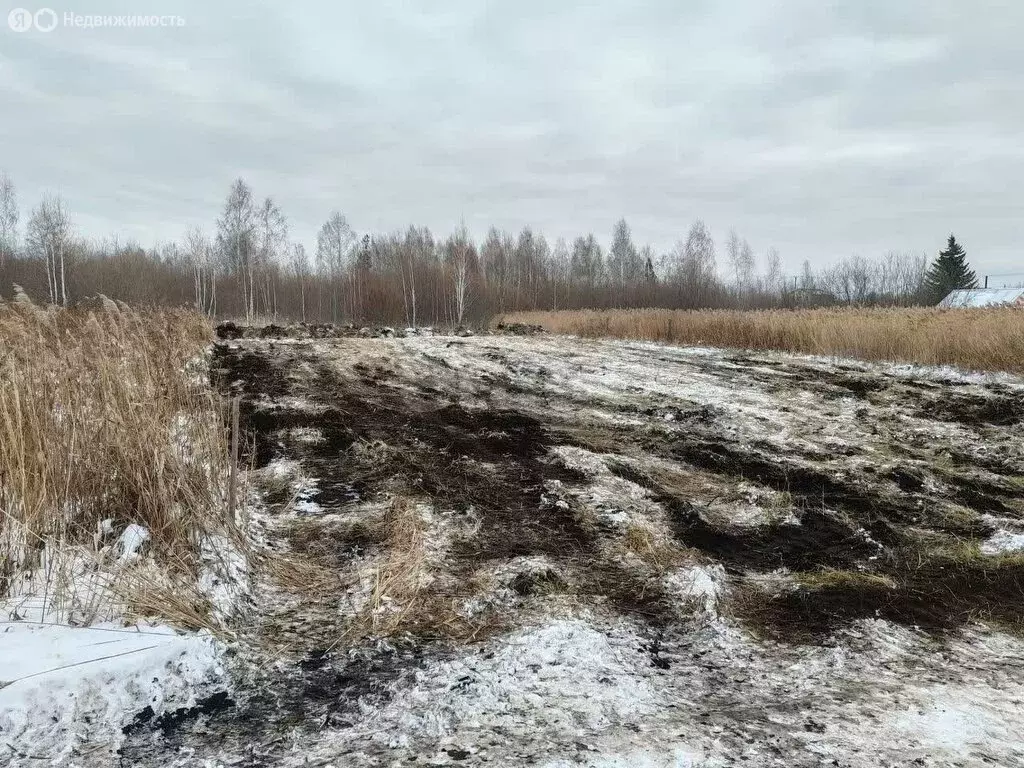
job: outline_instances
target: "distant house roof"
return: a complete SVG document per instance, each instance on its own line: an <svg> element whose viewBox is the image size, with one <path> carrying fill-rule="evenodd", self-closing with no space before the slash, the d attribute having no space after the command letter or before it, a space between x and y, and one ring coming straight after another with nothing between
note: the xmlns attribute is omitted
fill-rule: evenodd
<svg viewBox="0 0 1024 768"><path fill-rule="evenodd" d="M1024 288L989 288L985 289L962 289L954 290L937 305L942 308L958 308L1008 306L1017 306L1024 307Z"/></svg>

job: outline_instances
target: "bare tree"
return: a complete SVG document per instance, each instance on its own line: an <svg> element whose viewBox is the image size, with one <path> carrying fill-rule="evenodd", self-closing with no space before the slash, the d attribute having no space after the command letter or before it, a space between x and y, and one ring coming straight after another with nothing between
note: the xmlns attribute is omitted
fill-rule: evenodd
<svg viewBox="0 0 1024 768"><path fill-rule="evenodd" d="M564 238L558 238L550 258L549 277L552 294L552 310L558 310L558 288L561 283L564 292L569 278L570 268L570 258L568 246Z"/></svg>
<svg viewBox="0 0 1024 768"><path fill-rule="evenodd" d="M809 261L805 259L801 268L801 274L799 280L799 286L803 291L808 292L817 289L817 280L814 274Z"/></svg>
<svg viewBox="0 0 1024 768"><path fill-rule="evenodd" d="M689 231L685 245L685 254L688 261L693 264L695 271L705 279L713 279L716 267L716 257L714 240L702 220L697 219Z"/></svg>
<svg viewBox="0 0 1024 768"><path fill-rule="evenodd" d="M578 237L574 240L570 260L570 278L581 290L581 299L590 306L597 306L597 288L603 283L605 276L604 254L593 233L585 236Z"/></svg>
<svg viewBox="0 0 1024 768"><path fill-rule="evenodd" d="M743 238L740 248L738 265L738 279L741 291L749 291L752 286L756 264L754 253L752 248L747 240Z"/></svg>
<svg viewBox="0 0 1024 768"><path fill-rule="evenodd" d="M627 297L628 288L636 284L642 276L642 267L637 249L633 242L630 228L625 219L620 219L614 227L612 242L608 257L608 267L609 279L614 289L617 293L617 305L624 306L629 304Z"/></svg>
<svg viewBox="0 0 1024 768"><path fill-rule="evenodd" d="M536 293L536 284L543 259L547 250L547 242L527 225L520 233L512 250L509 276L511 292L510 299L514 306L532 309Z"/></svg>
<svg viewBox="0 0 1024 768"><path fill-rule="evenodd" d="M778 250L771 246L766 253L766 263L765 280L766 288L769 292L778 293L782 291L783 278L781 258Z"/></svg>
<svg viewBox="0 0 1024 768"><path fill-rule="evenodd" d="M475 247L470 239L464 221L458 230L450 236L444 246L445 256L450 266L452 285L452 316L456 324L462 325L470 296L470 283L471 271L475 257Z"/></svg>
<svg viewBox="0 0 1024 768"><path fill-rule="evenodd" d="M821 281L830 293L844 303L853 304L863 304L873 298L872 283L873 264L857 254L841 261L823 272L820 277Z"/></svg>
<svg viewBox="0 0 1024 768"><path fill-rule="evenodd" d="M4 266L7 259L13 257L17 250L17 244L19 213L15 189L13 183L6 173L0 173L0 269Z"/></svg>
<svg viewBox="0 0 1024 768"><path fill-rule="evenodd" d="M508 286L515 247L511 235L496 228L491 227L481 248L480 255L481 266L484 280L491 300L497 303L496 309L499 314L506 310L508 302Z"/></svg>
<svg viewBox="0 0 1024 768"><path fill-rule="evenodd" d="M675 287L676 293L676 302L682 307L694 307L707 306L713 289L716 285L716 258L714 241L702 220L697 220L691 227L685 242L678 242L672 252L664 258L666 276Z"/></svg>
<svg viewBox="0 0 1024 768"><path fill-rule="evenodd" d="M300 243L293 243L290 250L289 264L292 274L298 283L300 291L301 315L302 322L306 322L306 308L305 291L310 271L309 259L304 246Z"/></svg>
<svg viewBox="0 0 1024 768"><path fill-rule="evenodd" d="M745 294L750 290L755 266L755 258L751 246L745 239L741 239L735 230L730 230L726 243L726 255L734 276L735 285L740 294Z"/></svg>
<svg viewBox="0 0 1024 768"><path fill-rule="evenodd" d="M725 244L725 249L727 262L733 273L734 281L737 287L742 283L740 278L741 268L740 261L741 241L735 229L730 229Z"/></svg>
<svg viewBox="0 0 1024 768"><path fill-rule="evenodd" d="M544 284L546 277L545 270L550 258L551 249L546 238L543 234L538 234L533 241L533 254L531 260L531 269L528 282L529 292L528 296L529 306L531 310L539 309L541 305L541 295L544 290Z"/></svg>
<svg viewBox="0 0 1024 768"><path fill-rule="evenodd" d="M184 243L185 253L192 270L196 310L208 316L213 316L216 311L216 278L212 243L200 227L195 227L186 233Z"/></svg>
<svg viewBox="0 0 1024 768"><path fill-rule="evenodd" d="M435 256L434 241L429 229L412 226L407 230L404 240L397 252L406 318L406 323L413 328L417 328L418 318L417 285L420 266L433 260Z"/></svg>
<svg viewBox="0 0 1024 768"><path fill-rule="evenodd" d="M921 298L928 266L927 254L904 253L889 251L877 261L875 280L876 284L875 289L885 303L901 305L909 303Z"/></svg>
<svg viewBox="0 0 1024 768"><path fill-rule="evenodd" d="M639 307L646 307L653 306L656 300L658 281L655 265L657 257L653 248L650 244L645 244L638 253L639 261L641 268L641 273L639 283L639 291L635 305Z"/></svg>
<svg viewBox="0 0 1024 768"><path fill-rule="evenodd" d="M348 276L350 285L352 312L353 318L363 318L366 314L366 295L373 268L373 238L368 234L364 234L355 247Z"/></svg>
<svg viewBox="0 0 1024 768"><path fill-rule="evenodd" d="M332 302L331 313L334 323L338 318L338 284L348 262L356 237L344 216L340 212L334 211L318 232L317 243L316 260L318 271L327 275L331 285L331 296Z"/></svg>
<svg viewBox="0 0 1024 768"><path fill-rule="evenodd" d="M218 249L229 270L235 273L239 281L240 296L247 320L251 321L255 313L255 247L256 211L252 191L243 179L239 178L232 185L225 203L221 218L217 222L217 243Z"/></svg>
<svg viewBox="0 0 1024 768"><path fill-rule="evenodd" d="M276 317L277 313L276 291L274 280L278 259L285 255L287 247L288 227L286 217L271 197L267 197L257 211L257 250L256 268L261 275L264 308Z"/></svg>
<svg viewBox="0 0 1024 768"><path fill-rule="evenodd" d="M52 303L67 305L66 266L71 234L71 224L63 200L58 196L46 195L38 206L33 210L27 226L27 241L29 252L45 260L49 298Z"/></svg>

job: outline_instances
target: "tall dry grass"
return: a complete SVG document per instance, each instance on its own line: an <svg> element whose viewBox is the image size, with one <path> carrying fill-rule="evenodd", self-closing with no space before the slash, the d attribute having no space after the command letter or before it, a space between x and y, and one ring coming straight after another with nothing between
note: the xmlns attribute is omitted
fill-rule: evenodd
<svg viewBox="0 0 1024 768"><path fill-rule="evenodd" d="M537 324L554 333L572 334L587 337L606 337L757 350L780 350L811 354L936 365L947 364L970 370L1024 372L1024 309L1009 308L940 310L931 308L844 308L826 309L750 311L720 310L689 311L654 309L630 310L591 310L517 313L505 316L502 321Z"/></svg>
<svg viewBox="0 0 1024 768"><path fill-rule="evenodd" d="M46 589L53 594L83 571L98 570L117 560L117 534L130 524L143 525L150 533L146 554L168 572L180 574L191 584L197 572L201 536L231 527L225 516L224 485L229 457L219 403L209 387L203 353L211 338L211 328L200 316L181 310L134 311L107 301L91 310L43 308L24 302L0 305L0 598L10 595L44 568ZM71 575L57 573L70 562ZM188 613L202 611L190 604Z"/></svg>

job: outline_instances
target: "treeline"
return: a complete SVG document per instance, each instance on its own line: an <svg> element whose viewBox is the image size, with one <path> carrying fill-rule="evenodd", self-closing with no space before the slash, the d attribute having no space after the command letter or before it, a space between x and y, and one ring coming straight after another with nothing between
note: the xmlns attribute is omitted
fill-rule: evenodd
<svg viewBox="0 0 1024 768"><path fill-rule="evenodd" d="M33 298L63 304L98 293L133 304L191 305L211 316L246 318L264 317L322 322L373 322L410 325L479 323L498 313L522 310L594 308L767 308L846 304L903 306L935 301L925 288L926 256L892 252L874 260L854 256L826 269L814 270L807 261L797 275L785 275L779 253L771 248L759 255L738 233L730 232L719 249L707 228L699 219L667 254L636 243L625 220L615 223L607 249L591 234L552 243L529 227L515 234L493 228L478 243L463 226L442 237L415 225L402 232L379 234L357 232L340 212L333 212L321 227L312 250L291 239L287 217L271 197L260 199L245 181L236 179L211 230L193 229L178 242L147 248L114 240L95 242L76 237L72 215L61 198L47 195L30 213L22 230L14 184L5 176L0 177L0 286L6 296L17 283Z"/></svg>

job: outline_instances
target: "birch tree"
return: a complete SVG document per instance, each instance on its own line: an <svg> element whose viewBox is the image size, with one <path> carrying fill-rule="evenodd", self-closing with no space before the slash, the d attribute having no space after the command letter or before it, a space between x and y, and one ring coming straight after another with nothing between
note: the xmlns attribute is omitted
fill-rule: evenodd
<svg viewBox="0 0 1024 768"><path fill-rule="evenodd" d="M481 248L480 257L482 275L486 285L488 295L492 303L496 298L498 314L505 313L507 306L507 290L515 246L511 235L491 226Z"/></svg>
<svg viewBox="0 0 1024 768"><path fill-rule="evenodd" d="M746 239L741 239L735 230L730 230L726 243L726 253L729 264L733 272L735 286L740 293L745 293L750 289L754 274L755 265L755 258L752 248Z"/></svg>
<svg viewBox="0 0 1024 768"><path fill-rule="evenodd" d="M229 270L237 276L239 283L239 295L247 321L251 322L255 313L255 302L254 243L256 223L256 211L252 190L240 177L232 185L225 203L221 218L217 222L217 248Z"/></svg>
<svg viewBox="0 0 1024 768"><path fill-rule="evenodd" d="M301 318L302 322L306 322L306 302L305 291L310 271L309 259L304 246L300 243L294 243L290 248L289 264L291 272L299 285L300 292Z"/></svg>
<svg viewBox="0 0 1024 768"><path fill-rule="evenodd" d="M783 278L781 258L778 250L771 246L766 253L766 268L765 277L766 287L769 292L781 293L784 281Z"/></svg>
<svg viewBox="0 0 1024 768"><path fill-rule="evenodd" d="M753 282L756 265L755 255L751 246L747 240L743 239L740 247L738 267L738 279L741 291L749 291Z"/></svg>
<svg viewBox="0 0 1024 768"><path fill-rule="evenodd" d="M256 217L256 235L257 249L256 270L261 278L264 308L277 317L276 287L274 280L278 260L285 256L287 249L288 226L286 217L273 199L268 196L259 207Z"/></svg>
<svg viewBox="0 0 1024 768"><path fill-rule="evenodd" d="M397 254L407 323L412 328L418 327L418 309L417 292L418 274L420 265L433 259L435 250L433 238L429 229L412 226L408 229Z"/></svg>
<svg viewBox="0 0 1024 768"><path fill-rule="evenodd" d="M216 292L215 269L213 257L213 245L201 228L195 227L186 233L184 243L185 255L191 267L193 279L195 306L196 310L208 316L214 316L216 309Z"/></svg>
<svg viewBox="0 0 1024 768"><path fill-rule="evenodd" d="M47 195L33 211L27 226L27 242L30 253L45 260L48 290L51 303L67 305L66 267L71 235L71 223L63 201L59 196Z"/></svg>
<svg viewBox="0 0 1024 768"><path fill-rule="evenodd" d="M623 306L626 302L626 287L635 283L639 277L638 260L638 252L632 240L631 231L625 219L619 219L614 228L612 242L608 258L608 269L610 282L617 293L618 306Z"/></svg>
<svg viewBox="0 0 1024 768"><path fill-rule="evenodd" d="M663 270L668 280L676 286L676 302L681 307L697 307L705 305L716 283L716 259L714 242L703 221L697 219L692 226L685 241L678 241L672 251L663 258Z"/></svg>
<svg viewBox="0 0 1024 768"><path fill-rule="evenodd" d="M4 266L7 259L13 257L17 250L19 212L14 184L5 172L0 177L0 269Z"/></svg>
<svg viewBox="0 0 1024 768"><path fill-rule="evenodd" d="M338 285L348 262L352 248L356 240L356 236L346 219L340 212L334 211L322 226L317 237L316 263L319 271L329 277L331 291L331 313L333 322L338 321Z"/></svg>
<svg viewBox="0 0 1024 768"><path fill-rule="evenodd" d="M457 325L462 325L470 296L470 282L471 270L476 259L475 248L469 236L464 223L460 227L447 241L444 248L446 259L449 265L452 285L452 317Z"/></svg>
<svg viewBox="0 0 1024 768"><path fill-rule="evenodd" d="M570 260L570 279L585 290L584 295L584 301L591 305L596 305L596 289L603 280L604 276L604 258L602 250L593 234L578 237L574 240Z"/></svg>
<svg viewBox="0 0 1024 768"><path fill-rule="evenodd" d="M568 246L564 238L558 238L550 256L549 277L551 288L551 310L559 310L559 296L558 292L560 283L565 291L570 269L570 256Z"/></svg>

